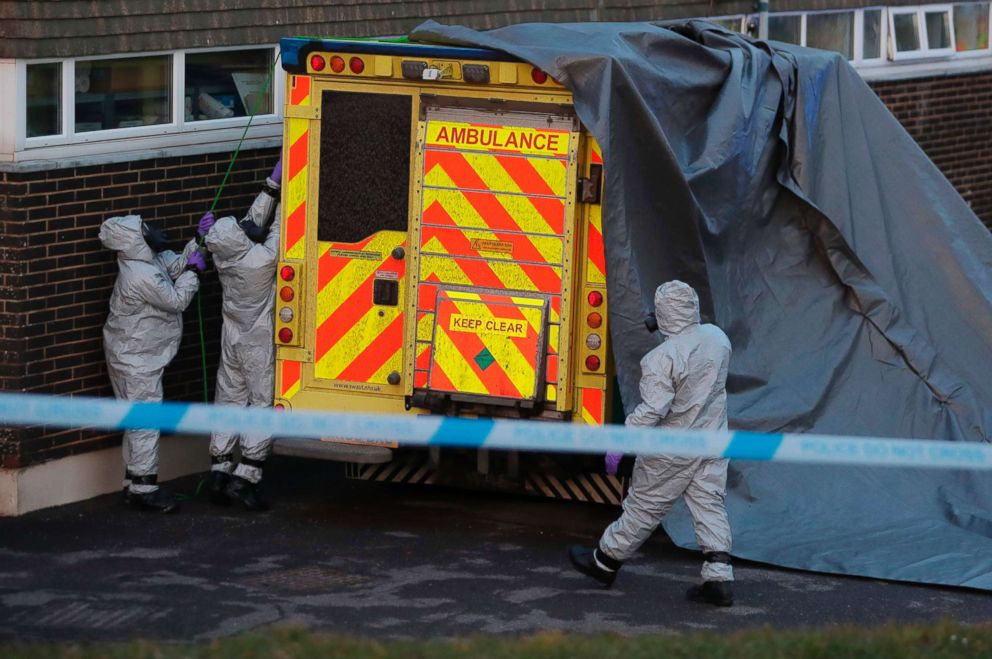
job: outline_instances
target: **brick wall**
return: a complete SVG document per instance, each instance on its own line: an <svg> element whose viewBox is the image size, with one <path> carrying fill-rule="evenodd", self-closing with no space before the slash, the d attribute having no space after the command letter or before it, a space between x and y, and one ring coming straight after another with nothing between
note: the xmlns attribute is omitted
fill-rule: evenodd
<svg viewBox="0 0 992 659"><path fill-rule="evenodd" d="M984 223L992 230L992 71L967 75L872 83L874 90L931 159L941 170Z"/></svg>
<svg viewBox="0 0 992 659"><path fill-rule="evenodd" d="M195 223L210 204L228 166L229 152L49 171L0 174L0 386L3 390L101 396L112 396L102 350L102 327L108 312L109 298L117 272L115 254L103 248L98 239L99 224L109 216L133 213L164 224L177 248L195 233ZM67 431L40 428L0 429L0 455L3 467L15 467L119 443L119 435L75 430ZM236 214L239 218L250 204L278 156L276 149L241 152L217 208L217 215ZM196 301L184 315L184 335L180 352L166 372L164 383L167 398L203 400ZM202 279L201 296L207 341L209 382L212 386L217 365L220 289L215 273L209 271Z"/></svg>

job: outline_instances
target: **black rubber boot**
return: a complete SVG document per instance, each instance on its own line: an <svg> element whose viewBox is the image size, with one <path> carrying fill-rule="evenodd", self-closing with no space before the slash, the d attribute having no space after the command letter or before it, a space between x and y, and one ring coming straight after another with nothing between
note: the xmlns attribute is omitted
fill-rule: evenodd
<svg viewBox="0 0 992 659"><path fill-rule="evenodd" d="M608 588L612 586L616 578L618 570L622 566L622 562L608 557L597 549L590 548L574 544L569 550L569 559L576 570L594 579Z"/></svg>
<svg viewBox="0 0 992 659"><path fill-rule="evenodd" d="M230 474L222 471L211 470L208 479L207 489L209 502L216 505L229 506L232 502L230 496L227 494L226 489L230 482Z"/></svg>
<svg viewBox="0 0 992 659"><path fill-rule="evenodd" d="M128 504L140 510L151 511L163 513L173 513L179 510L179 503L174 496L160 489L145 493L139 493L132 490L129 493ZM157 485L157 474L132 476L131 481L132 485Z"/></svg>
<svg viewBox="0 0 992 659"><path fill-rule="evenodd" d="M239 502L247 509L253 511L262 511L267 510L269 506L267 501L262 497L259 484L254 484L243 478L235 475L231 477L230 481L227 486L225 492L230 498L232 502Z"/></svg>
<svg viewBox="0 0 992 659"><path fill-rule="evenodd" d="M693 586L687 591L686 595L687 599L694 602L711 604L716 606L729 607L733 605L733 591L732 582L728 581L707 581L699 585Z"/></svg>
<svg viewBox="0 0 992 659"><path fill-rule="evenodd" d="M130 505L140 510L164 513L173 513L179 511L179 503L173 495L160 489L147 493L130 492Z"/></svg>

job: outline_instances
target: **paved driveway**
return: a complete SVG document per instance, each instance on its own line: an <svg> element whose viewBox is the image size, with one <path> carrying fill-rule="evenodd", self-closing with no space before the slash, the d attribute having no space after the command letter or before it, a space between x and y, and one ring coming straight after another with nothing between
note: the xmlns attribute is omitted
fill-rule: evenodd
<svg viewBox="0 0 992 659"><path fill-rule="evenodd" d="M674 547L663 537L655 538L625 567L613 589L604 591L571 570L564 551L571 542L590 542L617 512L607 507L436 488L346 481L335 464L277 457L270 470L274 509L262 515L212 507L203 501L189 501L180 515L159 516L123 509L116 495L0 521L0 640L122 640L136 637L179 640L211 639L275 623L296 622L324 631L375 637L447 636L479 633L516 634L551 628L582 632L636 633L740 628L767 625L783 628L840 623L874 625L889 621L922 621L948 616L961 621L992 620L992 598L983 593L809 574L738 562L738 605L725 610L683 602L682 592L697 579L700 556ZM171 484L175 491L193 493L198 479L190 477Z"/></svg>

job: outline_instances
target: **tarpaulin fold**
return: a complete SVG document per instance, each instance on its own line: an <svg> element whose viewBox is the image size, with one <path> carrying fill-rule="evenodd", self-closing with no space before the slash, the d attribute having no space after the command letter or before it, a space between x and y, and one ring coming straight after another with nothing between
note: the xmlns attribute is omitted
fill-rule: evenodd
<svg viewBox="0 0 992 659"><path fill-rule="evenodd" d="M840 55L783 44L759 42L699 20L661 26L649 23L521 24L485 32L428 22L411 32L411 40L499 49L537 66L572 91L577 114L602 147L605 161L604 226L612 341L622 397L628 412L638 401L639 359L657 343L641 324L658 284L676 277L697 287L705 319L723 327L733 341L729 397L731 426L739 429L985 441L992 435L992 237L953 188L850 65ZM802 569L992 589L992 482L968 472L734 462L727 499L737 556ZM695 547L687 512L681 505L665 520L666 531L682 546Z"/></svg>

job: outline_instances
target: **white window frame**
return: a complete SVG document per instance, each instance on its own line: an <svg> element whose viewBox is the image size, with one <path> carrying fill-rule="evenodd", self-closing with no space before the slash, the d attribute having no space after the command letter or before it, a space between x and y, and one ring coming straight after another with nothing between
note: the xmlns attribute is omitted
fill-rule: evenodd
<svg viewBox="0 0 992 659"><path fill-rule="evenodd" d="M885 65L887 61L888 20L886 7L881 6L867 7L856 10L855 19L855 32L854 57L850 62L860 67ZM879 56L872 58L864 58L864 51L865 27L864 16L866 11L880 11Z"/></svg>
<svg viewBox="0 0 992 659"><path fill-rule="evenodd" d="M248 116L200 120L186 122L184 108L180 106L178 114L178 121L185 131L192 131L211 130L228 127L244 127L248 120ZM235 47L187 49L182 52L182 63L177 68L179 72L181 87L178 99L183 100L185 96L185 56L189 54L257 50L269 50L273 58L278 50L278 46L234 46ZM276 83L280 82L279 74L282 69L276 62L276 70L270 82L270 94L272 99L273 111L269 113L256 115L252 122L261 121L281 120L281 99L284 89L284 85Z"/></svg>
<svg viewBox="0 0 992 659"><path fill-rule="evenodd" d="M190 145L199 141L199 137L192 141L187 137L209 131L219 131L218 139L229 139L227 133L232 135L251 121L253 128L282 122L285 74L277 63L270 85L273 108L271 113L248 116L186 122L184 108L185 84L185 53L257 50L268 50L274 58L278 50L277 44L264 44L227 47L129 53L87 57L15 60L15 73L16 83L15 152L27 154L30 160L30 152L47 147L78 146L80 155L91 155L115 151L114 143L127 140L145 148L165 148ZM75 66L77 61L103 61L157 56L169 56L171 65L171 122L162 124L75 133ZM26 133L27 92L26 81L27 65L43 63L61 63L61 134L27 138ZM88 149L81 145L95 145Z"/></svg>
<svg viewBox="0 0 992 659"><path fill-rule="evenodd" d="M948 57L956 55L955 44L955 36L953 20L953 4L936 4L934 5L926 5L898 7L888 7L888 14L889 31L888 51L889 59L893 61ZM897 15L916 15L919 27L919 40L921 46L919 50L899 52L896 47L894 20ZM941 13L946 13L950 38L950 48L930 49L926 19L926 13Z"/></svg>
<svg viewBox="0 0 992 659"><path fill-rule="evenodd" d="M984 49L979 49L963 51L956 51L956 35L953 25L953 9L961 5L965 5L980 4L977 2L963 2L952 5L951 22L952 20L952 48L954 52L954 58L988 57L992 52L992 1L988 1L988 22L990 34L989 37L989 45Z"/></svg>
<svg viewBox="0 0 992 659"><path fill-rule="evenodd" d="M803 13L802 31L803 41L802 45L808 48L808 36L807 17L811 15L837 14L844 13L852 14L853 19L852 30L852 54L851 59L846 60L852 63L859 61L860 56L863 49L863 17L862 10L852 9L836 9L838 10L808 11Z"/></svg>

